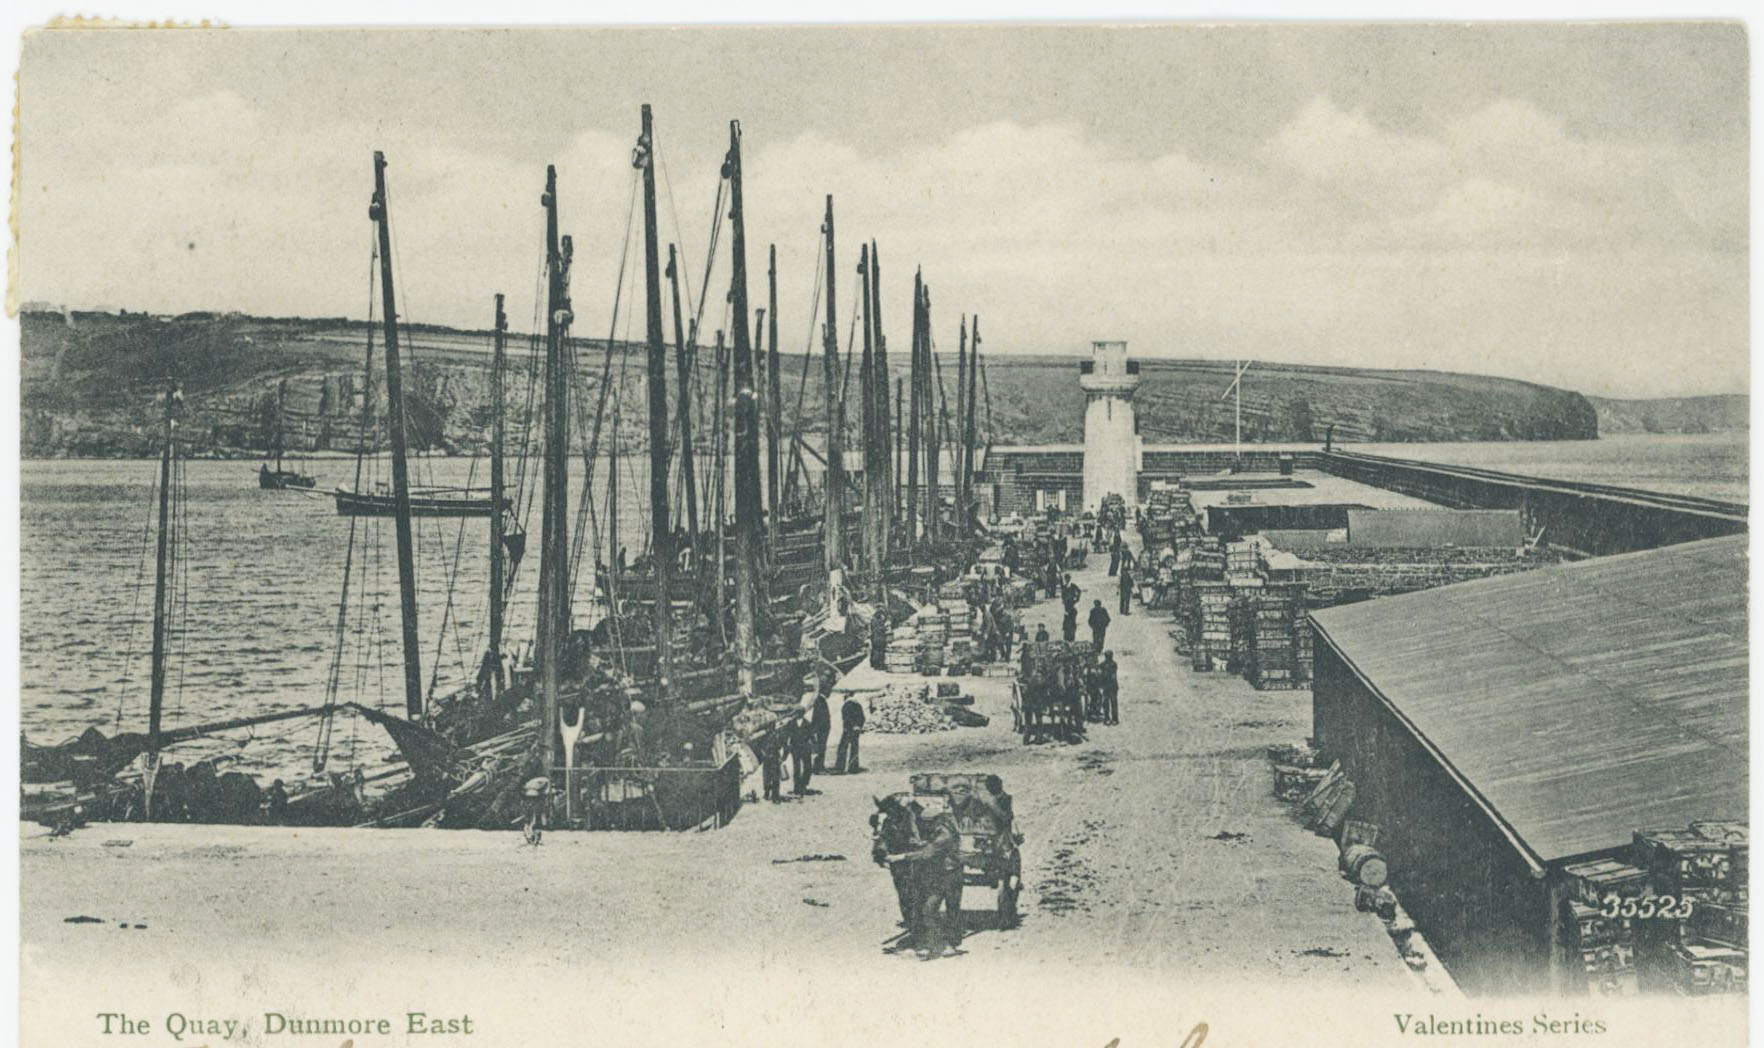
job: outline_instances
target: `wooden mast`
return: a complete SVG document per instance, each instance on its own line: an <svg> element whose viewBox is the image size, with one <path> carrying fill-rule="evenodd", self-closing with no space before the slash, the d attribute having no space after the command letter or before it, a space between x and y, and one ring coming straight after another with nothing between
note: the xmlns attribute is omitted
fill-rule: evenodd
<svg viewBox="0 0 1764 1048"><path fill-rule="evenodd" d="M155 769L160 745L166 674L166 636L170 612L168 584L170 560L176 554L169 541L170 501L173 459L175 455L175 405L182 397L175 385L169 385L164 396L164 435L159 474L158 525L155 587L152 635L148 748L150 772ZM152 786L150 781L146 786L147 804L151 803Z"/></svg>
<svg viewBox="0 0 1764 1048"><path fill-rule="evenodd" d="M677 367L679 379L677 395L680 435L680 467L685 489L684 495L694 571L702 572L697 486L692 445L690 372L687 345L683 329L675 245L670 243L666 274L671 284Z"/></svg>
<svg viewBox="0 0 1764 1048"><path fill-rule="evenodd" d="M960 540L965 534L962 524L963 514L962 507L966 497L962 467L962 436L969 363L967 345L967 322L964 314L960 322L958 350L958 369L952 458L955 475L952 479L955 507L953 520L956 538Z"/></svg>
<svg viewBox="0 0 1764 1048"><path fill-rule="evenodd" d="M542 703L540 727L545 770L556 765L558 744L559 675L563 643L569 629L568 589L567 414L563 352L567 329L572 319L566 291L571 250L569 238L559 239L555 166L548 165L546 187L542 200L546 218L547 294L547 331L543 409L544 449L541 553L538 604L538 660Z"/></svg>
<svg viewBox="0 0 1764 1048"><path fill-rule="evenodd" d="M968 375L968 387L965 401L966 413L964 423L962 473L962 488L964 495L958 518L960 526L959 536L966 541L973 534L973 505L974 499L973 480L975 453L979 365L981 339L978 315L973 318Z"/></svg>
<svg viewBox="0 0 1764 1048"><path fill-rule="evenodd" d="M503 598L505 587L503 477L505 433L504 388L506 318L503 293L495 294L495 319L491 387L493 415L491 443L490 480L492 507L490 519L489 632L486 656L492 663L491 688L498 693L503 685L501 655L504 620Z"/></svg>
<svg viewBox="0 0 1764 1048"><path fill-rule="evenodd" d="M399 574L407 717L419 721L424 712L418 633L418 612L415 589L414 559L401 370L393 280L388 210L384 174L386 162L382 151L374 151L375 189L369 212L377 227L382 299L384 353L386 365L388 407L387 418L392 457L397 554Z"/></svg>
<svg viewBox="0 0 1764 1048"><path fill-rule="evenodd" d="M872 301L869 280L869 246L861 243L858 270L861 281L860 300L863 337L860 364L860 392L864 459L863 512L862 528L865 570L874 575L880 586L881 568L880 544L881 540L877 493L880 480L880 471L876 463L877 431L875 416L873 327L871 321Z"/></svg>
<svg viewBox="0 0 1764 1048"><path fill-rule="evenodd" d="M766 358L767 471L766 476L767 505L770 533L775 537L782 534L779 505L782 479L780 473L781 387L778 347L776 248L772 243L768 248L768 292Z"/></svg>
<svg viewBox="0 0 1764 1048"><path fill-rule="evenodd" d="M922 305L923 289L922 270L916 270L913 291L914 300L909 372L911 392L909 417L907 423L907 443L905 524L908 544L916 547L918 536L918 513L921 443L920 416L923 406L922 375L922 348L923 326Z"/></svg>
<svg viewBox="0 0 1764 1048"><path fill-rule="evenodd" d="M904 434L902 413L905 402L905 377L896 376L893 406L894 416L892 430L893 445L890 469L893 485L890 493L891 509L897 514L901 512L902 496L906 470L902 461ZM909 550L913 544L912 531L908 528L903 544Z"/></svg>
<svg viewBox="0 0 1764 1048"><path fill-rule="evenodd" d="M648 368L647 372L650 447L651 553L656 589L652 620L658 661L658 695L664 701L672 697L673 664L671 646L673 539L668 510L669 451L667 446L669 425L666 382L667 358L662 315L653 154L654 147L651 105L644 103L641 109L641 134L635 157L642 171L643 190Z"/></svg>
<svg viewBox="0 0 1764 1048"><path fill-rule="evenodd" d="M875 241L870 240L869 292L871 299L870 319L874 329L874 360L875 374L872 389L876 404L876 459L880 468L878 493L879 529L878 572L885 565L891 548L894 513L893 474L891 440L889 374L883 330L880 287L881 268L878 248ZM879 576L878 585L880 593L881 581Z"/></svg>
<svg viewBox="0 0 1764 1048"><path fill-rule="evenodd" d="M714 595L719 635L726 647L728 642L726 611L728 605L726 589L727 568L725 479L727 475L727 427L725 423L725 405L728 400L728 358L724 332L716 331L716 394L713 404L713 427L715 435L714 465L715 469L713 526L715 530L715 576Z"/></svg>
<svg viewBox="0 0 1764 1048"><path fill-rule="evenodd" d="M733 379L735 387L736 599L736 654L741 696L751 704L757 696L756 668L759 661L756 614L758 601L758 556L761 544L760 525L761 510L758 419L758 402L754 380L754 353L749 334L742 176L740 121L730 121L730 146L724 169L730 183L732 246L731 321L734 333Z"/></svg>
<svg viewBox="0 0 1764 1048"><path fill-rule="evenodd" d="M844 504L843 436L845 420L839 370L839 348L836 321L836 277L833 196L827 194L823 229L825 248L825 284L824 371L827 438L827 460L824 499L826 566L829 572L829 605L831 609L837 583L836 574L844 565Z"/></svg>
<svg viewBox="0 0 1764 1048"><path fill-rule="evenodd" d="M924 343L922 380L924 396L923 414L926 427L926 448L927 490L926 527L928 538L936 542L941 536L941 506L939 481L941 448L938 403L934 390L940 391L941 383L934 378L937 366L934 354L931 319L931 298L928 286L922 292L923 339Z"/></svg>

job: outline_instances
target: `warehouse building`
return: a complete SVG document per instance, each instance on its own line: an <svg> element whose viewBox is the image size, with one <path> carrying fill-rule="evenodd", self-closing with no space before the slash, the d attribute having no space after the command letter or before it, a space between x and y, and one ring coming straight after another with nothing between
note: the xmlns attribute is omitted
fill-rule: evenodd
<svg viewBox="0 0 1764 1048"><path fill-rule="evenodd" d="M1697 819L1748 820L1746 539L1732 536L1575 563L1315 612L1314 738L1329 757L1340 760L1356 791L1350 817L1375 823L1397 895L1461 985L1471 992L1562 992L1576 984L1561 905L1569 890L1565 866L1618 854L1638 831L1683 826Z"/></svg>

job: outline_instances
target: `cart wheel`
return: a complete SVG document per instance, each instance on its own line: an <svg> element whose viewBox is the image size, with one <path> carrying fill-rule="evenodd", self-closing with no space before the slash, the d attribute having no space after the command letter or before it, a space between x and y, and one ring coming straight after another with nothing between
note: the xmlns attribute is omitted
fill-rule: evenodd
<svg viewBox="0 0 1764 1048"><path fill-rule="evenodd" d="M1002 929L1016 928L1019 920L1017 904L1019 892L1017 888L1012 887L1010 877L1000 883L997 899L998 926Z"/></svg>

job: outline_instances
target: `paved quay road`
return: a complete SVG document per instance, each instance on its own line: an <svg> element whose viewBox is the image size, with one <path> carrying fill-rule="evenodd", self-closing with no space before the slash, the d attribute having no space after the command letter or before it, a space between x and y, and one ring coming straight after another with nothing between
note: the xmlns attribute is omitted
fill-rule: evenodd
<svg viewBox="0 0 1764 1048"><path fill-rule="evenodd" d="M749 976L793 978L820 972L886 985L923 971L977 989L1005 970L1062 984L1228 985L1426 996L1374 916L1356 911L1330 841L1307 832L1272 794L1266 744L1307 735L1309 692L1256 692L1238 678L1193 673L1173 651L1167 614L1121 614L1103 556L1073 577L1115 617L1107 638L1120 666L1120 726L1092 725L1085 742L1024 746L1012 730L1007 679L962 678L989 726L923 735L865 735L863 774L816 776L806 798L748 803L725 830L681 835L548 833L536 849L512 833L97 825L56 840L27 825L20 850L25 993L78 994L91 972L135 970L157 979L216 962L275 981L293 965L384 982L390 964L421 971L467 960L545 977L592 970L601 988L647 973L728 966ZM1020 928L973 931L959 956L929 963L882 949L899 931L889 876L869 861L871 797L904 789L915 770L994 771L1004 779L1025 836ZM1047 600L1020 613L1058 635L1060 603ZM990 909L989 891L969 889L968 909Z"/></svg>

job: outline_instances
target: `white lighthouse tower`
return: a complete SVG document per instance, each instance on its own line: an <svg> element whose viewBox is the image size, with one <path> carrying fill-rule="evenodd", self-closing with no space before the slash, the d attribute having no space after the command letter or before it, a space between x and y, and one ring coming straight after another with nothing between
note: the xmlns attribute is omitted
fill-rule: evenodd
<svg viewBox="0 0 1764 1048"><path fill-rule="evenodd" d="M1129 508L1137 506L1137 482L1141 460L1141 444L1137 429L1133 395L1139 384L1138 366L1128 360L1125 341L1095 341L1092 347L1092 358L1082 366L1080 386L1087 393L1082 506L1087 510L1097 510L1106 494L1121 494Z"/></svg>

